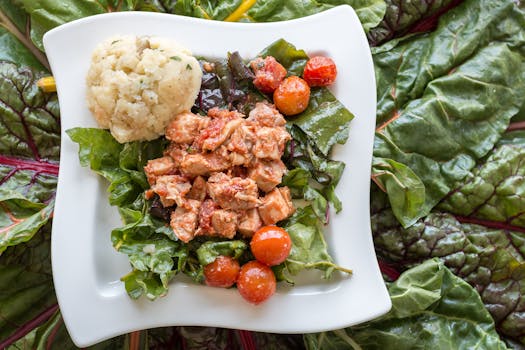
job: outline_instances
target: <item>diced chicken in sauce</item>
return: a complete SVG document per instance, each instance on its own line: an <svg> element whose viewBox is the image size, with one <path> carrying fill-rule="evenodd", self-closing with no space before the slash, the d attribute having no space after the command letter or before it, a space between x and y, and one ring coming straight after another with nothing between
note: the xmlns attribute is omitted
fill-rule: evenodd
<svg viewBox="0 0 525 350"><path fill-rule="evenodd" d="M262 226L262 222L259 214L257 208L253 208L246 211L242 214L239 221L238 230L242 235L246 237L250 237Z"/></svg>
<svg viewBox="0 0 525 350"><path fill-rule="evenodd" d="M252 179L236 177L231 177L223 173L214 173L208 180L207 187L210 197L214 200L223 208L237 210L245 210L254 208L259 204L257 184Z"/></svg>
<svg viewBox="0 0 525 350"><path fill-rule="evenodd" d="M259 214L262 220L265 225L271 225L276 223L289 217L295 210L291 198L290 190L286 187L282 187L280 188L276 188L272 191L262 198L262 202L258 209Z"/></svg>
<svg viewBox="0 0 525 350"><path fill-rule="evenodd" d="M209 122L209 119L189 112L184 112L175 116L173 120L169 123L166 129L165 135L167 139L176 143L187 144L192 144L194 140L199 134L200 130L206 128Z"/></svg>
<svg viewBox="0 0 525 350"><path fill-rule="evenodd" d="M188 205L186 208L181 206L177 207L175 211L172 212L171 216L170 225L174 231L175 235L183 242L187 243L193 239L195 235L195 231L197 227L199 209L201 205L201 202L194 200L188 200Z"/></svg>
<svg viewBox="0 0 525 350"><path fill-rule="evenodd" d="M286 171L286 167L283 162L279 159L274 161L262 160L257 160L253 166L249 171L248 176L255 181L260 189L265 192L269 192L274 189L277 185L281 183L282 177Z"/></svg>
<svg viewBox="0 0 525 350"><path fill-rule="evenodd" d="M287 187L278 187L287 169L281 159L286 144L291 138L285 127L286 121L272 104L258 102L247 118L238 112L212 108L206 117L187 112L175 116L166 129L166 138L171 141L164 153L163 157L149 161L144 169L151 187L145 194L149 200L155 195L164 207L177 207L171 213L170 225L178 238L184 242L189 242L196 236L216 236L232 238L238 233L249 238L264 224L274 224L289 217L295 210L291 201L290 192Z"/></svg>

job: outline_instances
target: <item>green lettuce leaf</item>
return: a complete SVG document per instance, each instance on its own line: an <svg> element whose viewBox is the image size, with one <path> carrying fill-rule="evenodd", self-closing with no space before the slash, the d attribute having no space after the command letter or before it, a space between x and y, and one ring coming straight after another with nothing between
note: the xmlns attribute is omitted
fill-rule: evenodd
<svg viewBox="0 0 525 350"><path fill-rule="evenodd" d="M249 246L243 241L239 240L232 240L230 241L207 241L202 244L196 251L197 256L200 264L203 266L207 265L215 261L216 258L221 255L233 257L235 259L239 259Z"/></svg>
<svg viewBox="0 0 525 350"><path fill-rule="evenodd" d="M440 209L459 215L502 222L525 228L525 136L523 130L506 134L503 140L482 163L471 171L462 183L455 188L440 205Z"/></svg>
<svg viewBox="0 0 525 350"><path fill-rule="evenodd" d="M437 258L426 262L403 273L398 280L388 286L392 302L392 309L388 314L368 323L343 330L305 335L305 342L308 350L328 350L357 348L368 349L476 349L507 349L505 343L501 341L496 331L494 323L490 315L483 306L479 294L465 282L452 274Z"/></svg>
<svg viewBox="0 0 525 350"><path fill-rule="evenodd" d="M499 330L506 335L518 339L522 342L525 340L525 323L521 315L525 310L525 241L522 233L500 228L492 228L473 224L461 223L449 213L432 213L423 220L420 220L408 229L403 229L399 224L389 208L378 210L372 217L372 228L377 255L404 267L416 266L429 258L438 257L456 275L462 278L478 290L485 305L493 317Z"/></svg>
<svg viewBox="0 0 525 350"><path fill-rule="evenodd" d="M297 275L301 270L314 268L324 272L324 278L329 278L335 270L350 273L353 271L335 264L328 252L327 245L316 213L312 206L307 206L302 208L298 208L294 214L282 226L289 234L293 244L291 251L287 259L278 270L279 275L283 276L286 280L290 281L289 275Z"/></svg>
<svg viewBox="0 0 525 350"><path fill-rule="evenodd" d="M378 86L378 125L374 148L374 156L391 159L408 167L419 177L425 186L425 203L416 215L404 215L413 221L425 215L448 193L453 189L454 184L466 177L477 161L489 152L508 126L510 118L519 111L525 91L524 76L515 72L522 72L525 54L522 48L525 37L515 34L524 28L525 16L511 0L485 1L466 1L443 16L436 31L426 35L414 36L398 42L396 46L383 50L379 49L374 56ZM398 205L391 196L392 205Z"/></svg>

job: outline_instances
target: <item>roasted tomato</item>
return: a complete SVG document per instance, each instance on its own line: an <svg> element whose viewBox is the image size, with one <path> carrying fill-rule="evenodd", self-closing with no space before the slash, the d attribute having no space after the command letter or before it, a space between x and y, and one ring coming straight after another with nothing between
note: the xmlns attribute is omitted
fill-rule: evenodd
<svg viewBox="0 0 525 350"><path fill-rule="evenodd" d="M222 287L227 288L232 286L237 280L239 274L240 268L238 261L228 256L220 256L215 259L215 261L205 266L204 265L204 269L205 283L209 286L218 287Z"/></svg>
<svg viewBox="0 0 525 350"><path fill-rule="evenodd" d="M278 86L285 77L287 73L286 69L271 56L267 56L266 58L258 58L252 61L251 61L250 65L255 74L255 78L253 82L257 89L264 93L273 93Z"/></svg>
<svg viewBox="0 0 525 350"><path fill-rule="evenodd" d="M331 85L335 80L337 75L337 71L336 66L334 62L331 58L322 56L316 56L309 59L304 69L303 76L304 80L312 87L319 87Z"/></svg>
<svg viewBox="0 0 525 350"><path fill-rule="evenodd" d="M269 266L277 265L285 261L289 254L292 246L292 242L288 233L283 229L277 226L269 225L271 226L265 226L259 229L253 236L250 244L251 250L255 258L260 262Z"/></svg>
<svg viewBox="0 0 525 350"><path fill-rule="evenodd" d="M284 80L278 87L273 94L274 104L281 113L288 116L296 115L304 111L308 106L310 95L310 88L306 81L296 76L290 76Z"/></svg>
<svg viewBox="0 0 525 350"><path fill-rule="evenodd" d="M274 294L276 289L276 278L271 268L257 261L250 261L242 266L237 281L237 288L242 297L249 302L254 304L258 304L266 300Z"/></svg>

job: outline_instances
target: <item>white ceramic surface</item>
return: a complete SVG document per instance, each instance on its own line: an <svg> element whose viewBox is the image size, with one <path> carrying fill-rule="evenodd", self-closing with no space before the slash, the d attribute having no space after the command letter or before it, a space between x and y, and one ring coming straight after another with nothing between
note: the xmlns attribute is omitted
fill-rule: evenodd
<svg viewBox="0 0 525 350"><path fill-rule="evenodd" d="M281 333L309 333L340 328L366 321L386 313L392 306L377 264L371 233L369 214L369 193L371 160L375 122L376 90L372 59L365 35L354 11L349 6L341 6L316 15L286 22L253 24L217 22L165 14L133 12L104 14L78 20L49 31L44 37L44 45L56 80L60 105L62 128L61 162L52 234L52 265L56 292L65 323L74 342L83 347L129 331L171 325L189 325L212 326ZM155 35L172 37L199 56L224 57L228 51L238 50L243 58L253 57L262 49L279 38L283 38L312 54L324 54L333 58L338 66L338 81L332 89L340 101L355 114L347 144L335 150L334 158L344 161L347 167L336 191L344 206L340 214L331 213L331 221L325 232L331 253L337 263L355 270L352 278L338 275L327 281L320 279L317 273L302 274L294 288L281 284L273 297L262 305L254 306L242 300L235 289L219 289L194 284L181 277L171 283L168 295L154 302L143 299L136 301L129 298L119 278L131 270L126 255L115 252L110 241L110 230L120 225L117 209L108 204L105 181L88 169L80 167L77 154L78 148L64 132L73 127L95 127L96 123L88 110L85 98L85 79L92 52L96 45L108 37L118 34Z"/></svg>

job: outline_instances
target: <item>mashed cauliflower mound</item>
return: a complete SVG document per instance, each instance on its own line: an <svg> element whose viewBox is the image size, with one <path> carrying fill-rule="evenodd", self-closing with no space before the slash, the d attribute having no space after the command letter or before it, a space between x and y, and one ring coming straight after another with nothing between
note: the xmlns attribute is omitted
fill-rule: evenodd
<svg viewBox="0 0 525 350"><path fill-rule="evenodd" d="M125 36L109 38L95 49L87 78L87 99L89 108L101 128L109 128L115 139L121 143L139 140L151 140L163 135L166 127L171 119L180 112L190 110L199 92L202 74L198 61L192 56L189 50L166 38Z"/></svg>

